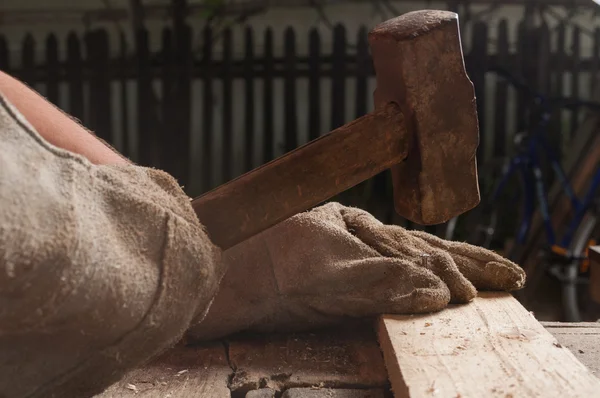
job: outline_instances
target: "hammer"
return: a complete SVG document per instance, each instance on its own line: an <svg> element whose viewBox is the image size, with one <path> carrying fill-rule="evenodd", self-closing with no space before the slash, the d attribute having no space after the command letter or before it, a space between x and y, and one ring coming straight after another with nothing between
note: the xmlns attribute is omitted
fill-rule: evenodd
<svg viewBox="0 0 600 398"><path fill-rule="evenodd" d="M479 133L474 88L465 71L457 14L445 11L426 10L408 13L380 24L368 34L376 75L377 87L374 94L375 111L320 137L193 200L191 204L214 244L225 250L263 231L296 214L311 208L389 168L392 172L395 210L402 216L421 225L441 224L475 207L480 201L476 161Z"/></svg>

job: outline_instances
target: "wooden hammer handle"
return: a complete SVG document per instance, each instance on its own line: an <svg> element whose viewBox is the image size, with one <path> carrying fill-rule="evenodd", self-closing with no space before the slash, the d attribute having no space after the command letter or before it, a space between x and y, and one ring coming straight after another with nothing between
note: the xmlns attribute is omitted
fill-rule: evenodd
<svg viewBox="0 0 600 398"><path fill-rule="evenodd" d="M192 205L200 221L205 227L212 241L221 248L225 250L259 233L296 214L307 210L401 162L407 157L409 140L402 113L397 105L391 104L373 113L362 117L233 180L193 200Z"/></svg>

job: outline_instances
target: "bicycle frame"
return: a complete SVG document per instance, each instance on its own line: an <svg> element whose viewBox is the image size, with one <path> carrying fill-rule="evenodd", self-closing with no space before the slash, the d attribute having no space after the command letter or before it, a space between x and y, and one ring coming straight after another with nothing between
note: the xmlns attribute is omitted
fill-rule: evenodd
<svg viewBox="0 0 600 398"><path fill-rule="evenodd" d="M581 201L575 194L561 165L550 145L546 142L545 135L550 118L550 110L548 106L543 111L541 121L529 139L527 149L525 153L518 154L511 159L508 167L490 198L490 202L494 203L502 193L507 183L516 171L521 174L524 184L524 211L515 241L519 245L525 244L528 235L535 210L535 198L538 203L549 248L555 247L557 243L556 233L553 227L538 157L537 149L542 149L551 165L563 191L569 199L575 214L559 244L561 248L566 250L570 245L574 235L586 212L592 203L596 193L600 186L600 168L596 171L590 188ZM545 98L537 95L537 99L546 104Z"/></svg>
<svg viewBox="0 0 600 398"><path fill-rule="evenodd" d="M559 245L563 248L568 248L571 244L574 235L586 212L592 204L595 196L600 186L600 168L597 168L590 186L582 202L578 202L578 206L574 206L575 214L568 226L566 231Z"/></svg>

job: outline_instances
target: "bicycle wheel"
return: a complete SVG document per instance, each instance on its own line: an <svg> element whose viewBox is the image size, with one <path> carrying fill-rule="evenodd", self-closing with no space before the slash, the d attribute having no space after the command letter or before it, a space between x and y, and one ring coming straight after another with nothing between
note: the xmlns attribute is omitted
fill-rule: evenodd
<svg viewBox="0 0 600 398"><path fill-rule="evenodd" d="M581 260L573 259L565 268L561 276L563 312L564 311L565 322L582 322L582 317L581 310L588 289L581 289L582 284L580 275L581 265ZM599 223L597 214L592 209L586 213L575 234L569 250L574 256L583 256L591 240L597 237Z"/></svg>

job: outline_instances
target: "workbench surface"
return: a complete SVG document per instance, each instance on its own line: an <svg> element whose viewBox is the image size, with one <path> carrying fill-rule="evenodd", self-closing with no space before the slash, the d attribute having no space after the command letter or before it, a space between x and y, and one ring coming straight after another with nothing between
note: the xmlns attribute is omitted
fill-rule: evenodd
<svg viewBox="0 0 600 398"><path fill-rule="evenodd" d="M99 397L232 397L264 398L273 397L274 391L285 391L283 398L317 398L321 397L372 398L391 397L389 382L372 323L362 323L314 333L261 336L241 336L229 340L185 347L178 346L143 368L133 371ZM547 330L555 336L559 343L570 349L578 359L596 375L600 375L600 323L543 323Z"/></svg>

